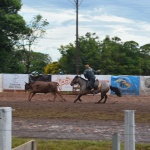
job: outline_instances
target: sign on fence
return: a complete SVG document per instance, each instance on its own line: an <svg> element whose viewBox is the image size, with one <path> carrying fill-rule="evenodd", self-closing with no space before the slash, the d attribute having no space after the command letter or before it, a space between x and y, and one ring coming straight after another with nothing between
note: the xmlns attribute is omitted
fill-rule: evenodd
<svg viewBox="0 0 150 150"><path fill-rule="evenodd" d="M96 75L96 79L107 82L109 86L110 85L116 87L118 87L123 95L150 95L150 76L134 76L124 75L120 76L104 75ZM29 74L0 74L0 92L8 90L16 90L14 91L21 90L19 91L24 90L25 82L29 83ZM70 84L75 75L48 75L46 76L42 76L42 79L43 77L45 81L50 81L58 82L60 87L60 90L63 91L73 91L73 87ZM82 73L81 77L84 77ZM41 76L40 75L40 79L37 80L41 80ZM107 93L110 94L110 91ZM113 94L112 92L111 94Z"/></svg>
<svg viewBox="0 0 150 150"><path fill-rule="evenodd" d="M72 87L73 88L70 84L72 80L75 76L76 75L52 75L52 81L54 82L58 82L59 83L59 87L61 91L72 91Z"/></svg>
<svg viewBox="0 0 150 150"><path fill-rule="evenodd" d="M139 95L140 87L140 77L138 76L111 76L111 85L115 87L118 87L123 95Z"/></svg>
<svg viewBox="0 0 150 150"><path fill-rule="evenodd" d="M140 79L140 94L142 95L146 95L150 94L150 76L141 76Z"/></svg>
<svg viewBox="0 0 150 150"><path fill-rule="evenodd" d="M27 74L3 74L3 90L24 90L25 84L25 82L29 82L29 75Z"/></svg>

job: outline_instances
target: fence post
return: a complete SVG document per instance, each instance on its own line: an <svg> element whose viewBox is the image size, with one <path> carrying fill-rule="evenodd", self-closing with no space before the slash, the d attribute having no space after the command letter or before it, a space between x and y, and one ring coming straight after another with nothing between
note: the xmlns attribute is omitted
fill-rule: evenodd
<svg viewBox="0 0 150 150"><path fill-rule="evenodd" d="M120 150L120 135L118 133L114 133L113 135L112 144L112 150Z"/></svg>
<svg viewBox="0 0 150 150"><path fill-rule="evenodd" d="M124 127L125 131L124 136L125 142L124 140L125 145L123 146L125 146L125 150L135 150L135 123L134 110L125 110L125 129Z"/></svg>
<svg viewBox="0 0 150 150"><path fill-rule="evenodd" d="M12 111L11 107L0 107L0 150L11 150L12 144L12 138L11 140L12 132L11 134L12 130L11 132L12 126Z"/></svg>

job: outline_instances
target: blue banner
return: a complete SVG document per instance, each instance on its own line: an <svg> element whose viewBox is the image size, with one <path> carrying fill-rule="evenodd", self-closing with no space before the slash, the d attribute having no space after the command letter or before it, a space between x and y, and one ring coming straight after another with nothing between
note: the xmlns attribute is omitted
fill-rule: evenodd
<svg viewBox="0 0 150 150"><path fill-rule="evenodd" d="M139 95L140 91L140 77L138 76L111 76L111 86L116 87L118 87L120 90L123 96L124 95ZM115 93L110 93L113 94Z"/></svg>

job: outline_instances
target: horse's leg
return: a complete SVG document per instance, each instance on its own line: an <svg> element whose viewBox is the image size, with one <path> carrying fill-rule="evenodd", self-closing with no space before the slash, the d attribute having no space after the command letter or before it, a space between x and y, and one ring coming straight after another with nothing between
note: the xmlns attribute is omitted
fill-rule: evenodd
<svg viewBox="0 0 150 150"><path fill-rule="evenodd" d="M80 97L82 97L80 95L82 94L80 94L74 101L75 104L77 100L81 101Z"/></svg>
<svg viewBox="0 0 150 150"><path fill-rule="evenodd" d="M101 102L104 97L104 95L105 94L101 93L101 98L97 103L96 101L97 104Z"/></svg>
<svg viewBox="0 0 150 150"><path fill-rule="evenodd" d="M105 99L103 103L106 103L107 97L106 92L104 95Z"/></svg>
<svg viewBox="0 0 150 150"><path fill-rule="evenodd" d="M76 98L74 102L75 104L78 99L81 103L82 100L79 98L82 96L87 94L79 94L79 97L78 95L77 100Z"/></svg>

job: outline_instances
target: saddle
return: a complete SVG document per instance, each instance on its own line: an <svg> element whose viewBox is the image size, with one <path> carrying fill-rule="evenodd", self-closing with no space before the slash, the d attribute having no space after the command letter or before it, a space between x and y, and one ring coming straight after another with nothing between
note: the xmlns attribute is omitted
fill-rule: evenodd
<svg viewBox="0 0 150 150"><path fill-rule="evenodd" d="M96 89L101 87L101 82L97 79L96 78L94 85L94 89Z"/></svg>
<svg viewBox="0 0 150 150"><path fill-rule="evenodd" d="M96 90L100 88L101 87L101 83L97 78L94 83L94 89Z"/></svg>

